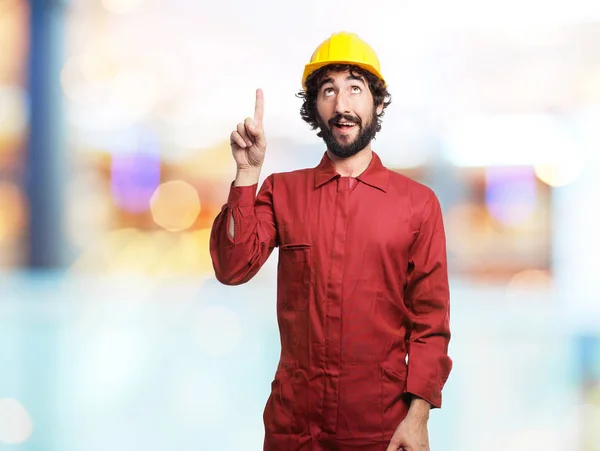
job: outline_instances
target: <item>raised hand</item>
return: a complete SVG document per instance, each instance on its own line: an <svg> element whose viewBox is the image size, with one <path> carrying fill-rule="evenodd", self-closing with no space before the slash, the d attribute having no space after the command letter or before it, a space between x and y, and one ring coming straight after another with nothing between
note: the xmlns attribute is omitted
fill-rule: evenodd
<svg viewBox="0 0 600 451"><path fill-rule="evenodd" d="M247 117L244 122L237 125L237 129L232 132L230 138L230 142L233 156L236 162L238 171L250 171L255 170L259 171L264 161L266 146L266 141L263 126L264 96L261 89L257 89L256 94L256 100L254 114L253 118Z"/></svg>

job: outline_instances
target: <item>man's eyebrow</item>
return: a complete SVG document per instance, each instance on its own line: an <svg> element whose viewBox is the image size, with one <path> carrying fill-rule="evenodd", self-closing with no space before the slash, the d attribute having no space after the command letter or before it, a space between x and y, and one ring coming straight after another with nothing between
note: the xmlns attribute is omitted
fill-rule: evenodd
<svg viewBox="0 0 600 451"><path fill-rule="evenodd" d="M320 81L320 83L318 85L318 89L321 89L322 86L327 83L333 83L333 78L332 80L331 76Z"/></svg>
<svg viewBox="0 0 600 451"><path fill-rule="evenodd" d="M350 74L347 78L347 80L354 80L362 82L364 85L365 83L365 81L363 77Z"/></svg>

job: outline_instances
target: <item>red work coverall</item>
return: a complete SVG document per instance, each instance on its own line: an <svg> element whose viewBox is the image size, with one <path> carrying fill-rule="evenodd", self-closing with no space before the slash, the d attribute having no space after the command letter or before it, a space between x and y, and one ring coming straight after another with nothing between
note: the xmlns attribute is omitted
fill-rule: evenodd
<svg viewBox="0 0 600 451"><path fill-rule="evenodd" d="M277 314L281 344L281 354L263 416L265 431L264 451L345 450L384 451L396 428L406 415L412 394L424 399L436 408L441 407L441 393L453 365L447 351L450 339L449 298L445 236L439 200L431 189L384 166L374 151L367 169L351 183L351 178L339 176L326 153L317 167L269 175L256 195L257 185L242 187L231 186L229 197L213 225L210 250L216 277L222 284L235 285L245 283L257 273L275 247L279 247L277 283ZM233 240L228 232L230 214L234 217L235 232Z"/></svg>

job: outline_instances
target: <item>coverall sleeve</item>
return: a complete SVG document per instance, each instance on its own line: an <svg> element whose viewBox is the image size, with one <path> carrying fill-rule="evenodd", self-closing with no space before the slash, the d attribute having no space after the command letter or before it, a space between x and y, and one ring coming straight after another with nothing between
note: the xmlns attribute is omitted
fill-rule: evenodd
<svg viewBox="0 0 600 451"><path fill-rule="evenodd" d="M424 206L420 227L411 249L405 299L412 315L412 326L408 346L408 373L405 391L429 402L433 408L440 408L442 403L442 390L452 369L452 361L448 355L448 347L451 335L450 330L450 305L445 232L439 200L433 191L429 190L429 197Z"/></svg>
<svg viewBox="0 0 600 451"><path fill-rule="evenodd" d="M264 182L257 195L258 183L251 186L237 187L232 183L227 201L213 222L210 239L210 253L215 274L218 281L227 285L239 285L247 282L255 275L266 261L276 245L276 228L273 209L273 176L271 175ZM230 236L228 230L232 214L234 221L234 238Z"/></svg>

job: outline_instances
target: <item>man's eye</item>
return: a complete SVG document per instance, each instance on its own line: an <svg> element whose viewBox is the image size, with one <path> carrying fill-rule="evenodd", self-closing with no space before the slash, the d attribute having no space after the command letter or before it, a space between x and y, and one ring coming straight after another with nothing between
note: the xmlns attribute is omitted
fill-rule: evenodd
<svg viewBox="0 0 600 451"><path fill-rule="evenodd" d="M333 94L333 88L325 88L324 93L325 96L329 96L329 95Z"/></svg>
<svg viewBox="0 0 600 451"><path fill-rule="evenodd" d="M356 86L353 86L352 88L352 92L355 93L360 93L362 91L360 87Z"/></svg>

